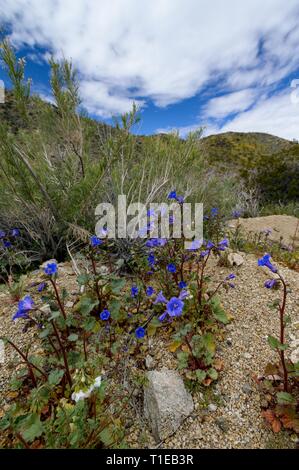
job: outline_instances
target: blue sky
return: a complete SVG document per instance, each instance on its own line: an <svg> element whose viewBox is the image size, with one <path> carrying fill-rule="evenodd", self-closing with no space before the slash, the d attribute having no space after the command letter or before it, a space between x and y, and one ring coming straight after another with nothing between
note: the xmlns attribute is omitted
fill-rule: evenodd
<svg viewBox="0 0 299 470"><path fill-rule="evenodd" d="M291 81L299 78L299 5L297 0L245 0L150 0L42 0L0 0L0 15L19 56L27 58L27 75L33 79L33 90L50 101L48 58L52 55L58 60L64 57L72 60L79 73L82 102L91 116L111 123L111 116L130 110L134 100L140 108L142 122L135 132L147 134L177 129L183 137L191 130L204 126L206 134L230 131L249 131L266 132L290 139L299 139L299 106L296 89L291 87ZM8 85L4 71L0 68L0 78Z"/></svg>

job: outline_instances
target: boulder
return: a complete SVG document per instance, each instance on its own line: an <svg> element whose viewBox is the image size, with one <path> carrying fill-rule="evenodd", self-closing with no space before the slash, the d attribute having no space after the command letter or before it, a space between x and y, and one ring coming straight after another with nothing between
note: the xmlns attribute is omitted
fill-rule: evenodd
<svg viewBox="0 0 299 470"><path fill-rule="evenodd" d="M236 253L229 253L227 259L229 266L234 267L232 266L237 266L237 267L241 266L244 262L244 259L240 254Z"/></svg>
<svg viewBox="0 0 299 470"><path fill-rule="evenodd" d="M186 418L193 412L194 406L191 395L186 391L183 380L177 372L164 368L160 371L149 371L147 374L148 382L144 390L144 413L150 425L154 437L157 442L163 440L175 432Z"/></svg>

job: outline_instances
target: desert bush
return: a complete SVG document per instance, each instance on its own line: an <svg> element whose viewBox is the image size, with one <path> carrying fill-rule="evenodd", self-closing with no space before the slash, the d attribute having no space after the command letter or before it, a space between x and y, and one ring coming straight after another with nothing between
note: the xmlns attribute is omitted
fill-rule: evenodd
<svg viewBox="0 0 299 470"><path fill-rule="evenodd" d="M54 104L45 103L39 97L30 95L30 83L25 80L25 60L18 60L9 42L4 39L1 50L1 58L13 85L12 91L8 93L9 101L14 103L15 121L13 116L0 122L0 151L1 155L0 170L0 228L6 230L10 227L17 227L22 230L22 240L30 258L36 262L54 257L61 260L66 254L66 241L77 237L76 227L85 229L92 233L95 223L94 210L98 203L105 201L115 204L119 194L126 194L128 202L142 202L146 204L163 200L171 189L175 187L193 202L203 202L208 211L216 205L223 212L230 212L236 204L239 184L235 176L221 175L210 169L200 147L201 132L190 133L186 140L179 139L178 135L141 137L133 135L132 129L139 119L137 107L115 120L115 127L105 126L88 118L81 106L78 78L71 62L64 60L60 63L50 60L51 74L51 87ZM116 242L116 253L130 253L132 244L127 240ZM21 123L17 128L12 126L12 122Z"/></svg>

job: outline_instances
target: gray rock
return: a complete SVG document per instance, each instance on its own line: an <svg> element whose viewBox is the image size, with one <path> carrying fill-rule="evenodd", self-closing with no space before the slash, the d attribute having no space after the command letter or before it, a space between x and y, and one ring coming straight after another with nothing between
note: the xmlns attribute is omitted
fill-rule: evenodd
<svg viewBox="0 0 299 470"><path fill-rule="evenodd" d="M253 389L252 388L249 384L245 384L242 386L242 390L245 394L249 394L252 393Z"/></svg>
<svg viewBox="0 0 299 470"><path fill-rule="evenodd" d="M246 353L243 354L243 357L246 359L251 359L252 357L252 355L251 354L246 352Z"/></svg>
<svg viewBox="0 0 299 470"><path fill-rule="evenodd" d="M215 412L217 409L217 405L216 405L212 403L208 405L208 410L212 412Z"/></svg>
<svg viewBox="0 0 299 470"><path fill-rule="evenodd" d="M149 422L154 437L157 442L165 439L178 429L182 422L193 412L194 406L191 395L186 390L183 381L180 376L176 371L170 370L164 368L160 371L150 371L147 373L148 383L144 389L144 413Z"/></svg>
<svg viewBox="0 0 299 470"><path fill-rule="evenodd" d="M244 263L244 259L240 254L236 253L229 253L227 259L229 266L233 267L234 266L240 266Z"/></svg>
<svg viewBox="0 0 299 470"><path fill-rule="evenodd" d="M215 421L218 426L223 432L227 432L229 429L229 423L227 419L222 417L219 418L215 420L217 421Z"/></svg>
<svg viewBox="0 0 299 470"><path fill-rule="evenodd" d="M145 359L145 363L146 367L148 370L153 369L154 364L154 360L152 356L148 355L147 355Z"/></svg>

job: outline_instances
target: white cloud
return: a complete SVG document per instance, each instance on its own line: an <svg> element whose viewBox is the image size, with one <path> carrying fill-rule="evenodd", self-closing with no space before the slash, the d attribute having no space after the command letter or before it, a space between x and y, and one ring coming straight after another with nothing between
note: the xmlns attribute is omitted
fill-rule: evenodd
<svg viewBox="0 0 299 470"><path fill-rule="evenodd" d="M271 98L261 100L253 109L241 114L220 129L217 130L222 132L231 131L250 132L248 131L264 132L272 134L291 140L294 138L299 140L299 103L296 103L291 100L291 89L287 89L282 93Z"/></svg>
<svg viewBox="0 0 299 470"><path fill-rule="evenodd" d="M288 88L277 94L268 98L264 96L251 108L247 111L241 113L228 122L223 125L217 123L217 121L211 120L198 119L197 123L189 126L183 126L176 129L182 138L186 137L189 133L203 127L205 136L226 132L259 132L272 134L290 140L299 140L299 97L298 92ZM158 129L156 133L168 133L174 130L170 128ZM297 94L292 98L294 91Z"/></svg>
<svg viewBox="0 0 299 470"><path fill-rule="evenodd" d="M222 118L226 116L231 113L235 113L244 111L248 109L254 102L256 98L257 94L257 90L251 89L246 89L237 92L231 93L218 97L211 99L208 103L204 110L204 116L211 118Z"/></svg>
<svg viewBox="0 0 299 470"><path fill-rule="evenodd" d="M222 103L224 111L221 110L221 101L210 102L209 107L219 116L224 115L225 109L246 110L251 98L245 89L270 86L297 66L299 57L299 35L298 14L294 12L298 7L298 0L252 0L245 2L237 0L99 0L0 0L0 18L12 24L12 39L16 45L40 46L57 56L71 58L79 71L82 82L82 92L83 104L91 111L100 116L105 116L130 109L133 99L142 105L149 98L158 106L165 106L193 96L201 91L203 86L221 76L223 81L216 86L224 93L232 92ZM243 105L238 107L234 93L239 91Z"/></svg>

